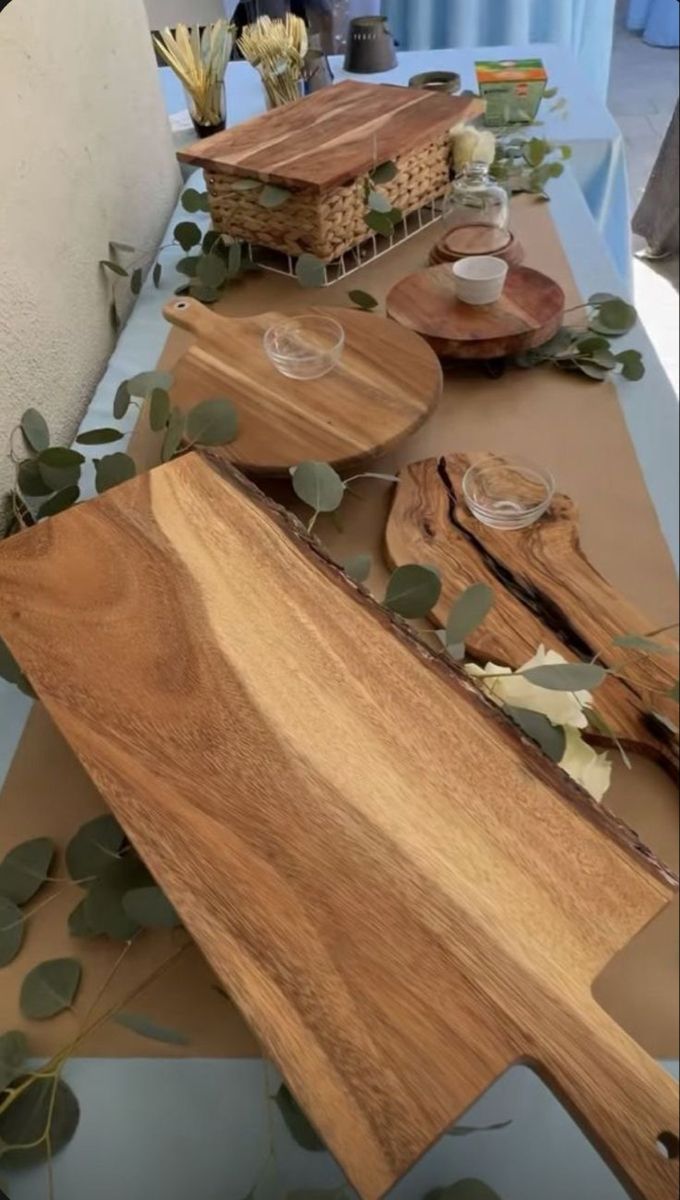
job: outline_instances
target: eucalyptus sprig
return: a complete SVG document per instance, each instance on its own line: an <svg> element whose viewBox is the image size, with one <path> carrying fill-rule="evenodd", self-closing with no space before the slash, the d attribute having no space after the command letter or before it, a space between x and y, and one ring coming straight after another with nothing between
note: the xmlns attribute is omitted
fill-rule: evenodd
<svg viewBox="0 0 680 1200"><path fill-rule="evenodd" d="M637 323L637 313L634 307L619 297L609 293L594 293L586 303L568 311L583 311L586 328L563 327L545 344L515 357L515 364L526 369L545 363L561 369L576 370L596 381L602 381L613 375L620 375L628 381L637 382L645 376L645 368L642 353L634 348L617 353L612 349L611 340L627 334Z"/></svg>
<svg viewBox="0 0 680 1200"><path fill-rule="evenodd" d="M546 139L534 136L529 138L514 134L507 138L497 138L496 154L490 173L513 194L526 193L533 194L545 200L549 199L546 188L550 180L561 176L564 171L564 163L572 157L572 148L567 144L554 144Z"/></svg>

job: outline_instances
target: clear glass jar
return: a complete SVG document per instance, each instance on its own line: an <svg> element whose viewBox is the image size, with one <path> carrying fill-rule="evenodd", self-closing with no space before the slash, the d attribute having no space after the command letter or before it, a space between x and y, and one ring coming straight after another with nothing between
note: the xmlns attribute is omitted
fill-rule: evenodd
<svg viewBox="0 0 680 1200"><path fill-rule="evenodd" d="M480 225L493 227L507 233L509 229L509 200L507 191L491 177L489 165L483 162L471 162L458 171L444 199L443 206L443 218L447 230L463 226Z"/></svg>

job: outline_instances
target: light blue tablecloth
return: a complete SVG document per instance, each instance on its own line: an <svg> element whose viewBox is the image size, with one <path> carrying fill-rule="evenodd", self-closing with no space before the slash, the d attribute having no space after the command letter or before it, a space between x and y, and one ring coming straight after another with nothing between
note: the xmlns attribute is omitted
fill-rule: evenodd
<svg viewBox="0 0 680 1200"><path fill-rule="evenodd" d="M393 33L402 48L422 50L440 47L483 46L495 47L493 58L505 57L498 47L509 43L526 46L523 57L535 56L537 48L534 43L555 43L573 52L591 88L603 103L607 93L612 43L615 0L478 0L383 0L382 11L388 15Z"/></svg>
<svg viewBox="0 0 680 1200"><path fill-rule="evenodd" d="M68 1074L83 1102L83 1124L74 1142L55 1162L56 1196L65 1200L120 1200L194 1200L240 1200L253 1184L263 1128L261 1064L234 1060L76 1060L68 1066ZM419 1200L428 1192L465 1175L480 1175L507 1200L573 1200L574 1196L624 1200L624 1192L563 1109L531 1072L515 1067L482 1098L466 1118L472 1124L512 1120L512 1125L501 1133L465 1139L443 1139L394 1190L390 1200ZM620 346L635 346L644 352L648 372L644 384L617 383L620 404L665 535L674 554L678 545L678 406L670 384L643 329L637 328ZM177 250L169 246L158 256L165 270L159 291L147 280L82 423L81 430L112 425L112 400L120 381L156 364L169 330L160 312L182 278L174 272ZM618 281L576 180L569 171L551 184L553 216L581 293L616 289ZM338 1174L326 1157L297 1151L288 1138L281 1152L286 1189L335 1186ZM0 680L0 788L8 771L30 702ZM12 1200L31 1200L44 1192L44 1177L33 1171L12 1176ZM613 525L610 536L634 556L627 529ZM171 242L174 224L187 215L178 206L162 242ZM602 488L616 463L601 463ZM132 410L120 427L130 432L137 413ZM275 1135L280 1142L283 1132L278 1122Z"/></svg>
<svg viewBox="0 0 680 1200"><path fill-rule="evenodd" d="M678 0L630 0L627 22L628 28L634 32L641 32L645 41L652 45L662 47L677 47L680 41L679 30L679 9Z"/></svg>
<svg viewBox="0 0 680 1200"><path fill-rule="evenodd" d="M552 45L538 45L531 48L545 62L550 82L568 102L566 112L550 113L550 101L544 101L538 118L545 123L538 132L543 136L568 143L573 147L572 169L620 277L616 290L632 289L632 269L629 203L624 141L621 132L568 50ZM474 61L485 56L524 57L531 51L526 45L516 44L493 49L485 47L400 53L397 69L383 74L370 76L345 75L340 57L330 60L337 80L350 78L374 82L404 84L414 75L424 71L446 69L460 72L465 88L476 88ZM264 111L264 98L258 74L247 64L239 62L230 64L227 74L227 103L229 125L236 124ZM169 114L185 109L186 101L180 85L169 69L160 69L159 74Z"/></svg>

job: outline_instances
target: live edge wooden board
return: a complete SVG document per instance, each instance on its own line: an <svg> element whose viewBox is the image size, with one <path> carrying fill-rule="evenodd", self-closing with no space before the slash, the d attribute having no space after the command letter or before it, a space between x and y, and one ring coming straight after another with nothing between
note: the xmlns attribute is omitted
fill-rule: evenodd
<svg viewBox="0 0 680 1200"><path fill-rule="evenodd" d="M590 985L612 956L669 903L675 882L624 827L593 803L470 686L344 576L292 521L219 459L194 452L5 542L0 549L0 632L50 712L364 1200L378 1200L512 1062L532 1064L577 1117L635 1198L676 1200L679 1163L660 1154L657 1139L677 1153L678 1087L594 1002Z"/></svg>
<svg viewBox="0 0 680 1200"><path fill-rule="evenodd" d="M615 639L623 635L646 635L653 631L653 623L611 586L588 561L580 545L577 508L568 496L556 495L545 518L523 531L506 532L486 527L470 513L463 498L462 483L467 468L484 455L459 453L409 464L400 474L385 534L386 555L393 566L422 561L438 568L442 581L441 598L433 615L444 626L453 600L468 586L481 582L489 584L494 594L494 605L486 620L471 636L467 645L468 655L483 663L490 660L516 669L531 659L540 643L575 661L595 657L615 671L598 690L594 704L627 751L638 751L659 762L674 779L678 773L678 737L671 732L677 717L677 704L667 698L678 675L678 646L668 634L654 639L666 646L666 655L653 655L615 646ZM653 718L654 712L671 726Z"/></svg>

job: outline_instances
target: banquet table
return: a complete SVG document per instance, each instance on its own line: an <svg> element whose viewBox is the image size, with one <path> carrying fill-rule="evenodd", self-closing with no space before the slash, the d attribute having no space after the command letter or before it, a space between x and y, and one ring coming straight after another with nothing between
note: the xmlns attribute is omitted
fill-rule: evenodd
<svg viewBox="0 0 680 1200"><path fill-rule="evenodd" d="M95 1182L98 1200L187 1200L241 1200L249 1191L266 1142L263 1066L257 1059L200 1057L192 1058L90 1058L73 1061L65 1072L83 1103L83 1125L76 1139L55 1161L56 1200L90 1200ZM623 1200L624 1193L564 1110L529 1070L513 1067L465 1117L465 1124L513 1123L497 1133L468 1138L446 1138L396 1187L392 1200L420 1200L425 1193L468 1175L483 1177L506 1200L550 1195L551 1200L572 1200L574 1195L597 1196L599 1200ZM644 384L617 383L619 403L665 538L675 553L677 548L678 408L674 394L643 329L637 328L620 344L639 347L644 353L648 372ZM163 278L159 291L147 280L82 424L82 430L110 424L113 397L120 381L156 364L169 332L160 312L180 280L173 269L177 250L162 250ZM578 184L569 172L551 184L551 213L581 294L598 290L616 290L619 283ZM324 1156L306 1154L287 1139L277 1116L273 1131L279 1150L282 1189L336 1187L338 1171ZM13 689L0 688L0 787L11 764L31 704ZM11 1174L11 1200L33 1200L44 1180L32 1172ZM598 387L584 383L595 406ZM122 424L131 433L134 419L132 411ZM185 214L178 206L168 230ZM602 463L603 487L611 464ZM273 1092L276 1082L270 1077L266 1086Z"/></svg>
<svg viewBox="0 0 680 1200"><path fill-rule="evenodd" d="M463 87L476 90L474 64L477 59L541 57L546 65L550 86L559 88L559 97L567 100L566 108L551 113L552 102L545 100L539 113L540 126L536 135L570 144L573 150L572 169L619 277L617 290L624 286L630 290L632 277L629 200L624 140L618 126L605 107L597 89L567 49L556 45L540 44L399 52L397 67L392 71L370 76L348 75L343 69L341 58L331 58L331 64L336 81L351 78L371 82L406 85L413 75L426 71L453 70L461 74ZM233 126L265 110L260 77L249 64L233 61L227 70L227 103L228 123ZM186 101L180 83L168 68L159 71L168 113L175 114L186 109ZM179 135L184 142L192 140L194 136L190 126Z"/></svg>

